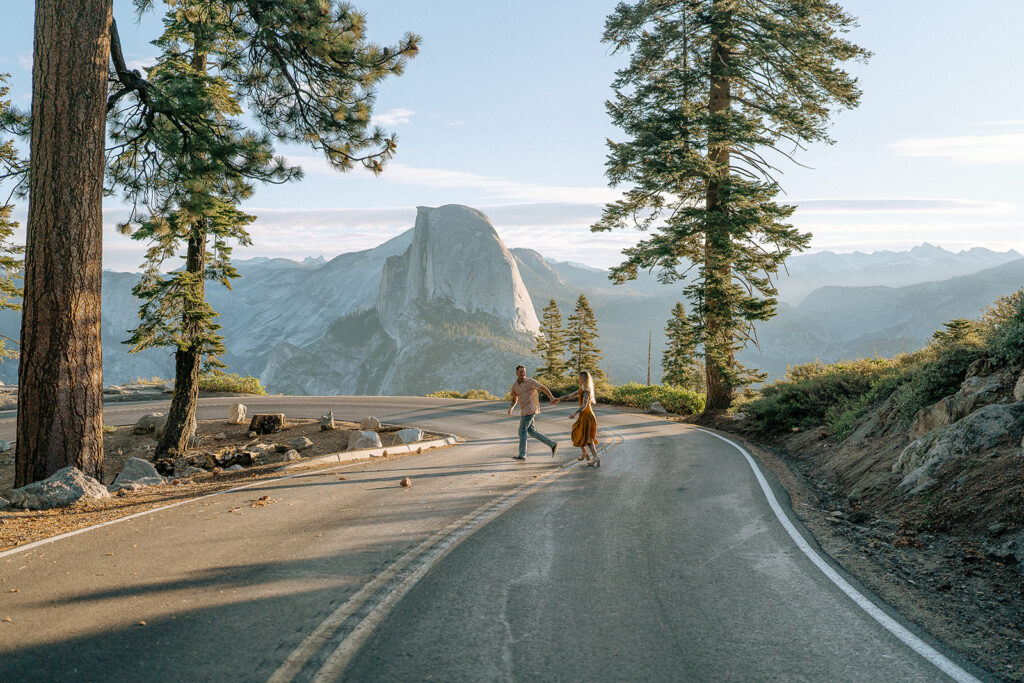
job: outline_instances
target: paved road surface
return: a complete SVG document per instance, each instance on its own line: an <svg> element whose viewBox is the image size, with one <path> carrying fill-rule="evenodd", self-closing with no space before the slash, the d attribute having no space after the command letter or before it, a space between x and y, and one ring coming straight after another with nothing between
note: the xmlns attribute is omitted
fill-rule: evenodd
<svg viewBox="0 0 1024 683"><path fill-rule="evenodd" d="M570 408L545 409L538 427L563 442L556 460L536 441L526 464L513 462L516 419L505 417L503 404L428 399L358 398L249 399L250 409L314 417L330 406L341 419L374 414L384 421L416 425L467 436L467 444L418 456L366 463L222 494L0 557L0 615L13 621L0 623L0 680L698 680L947 681L945 674L874 620L815 566L779 521L748 462L735 447L706 432L644 416L598 409L606 451L601 469L576 466L568 438ZM105 422L127 424L156 404L107 406ZM204 399L199 418L224 416L231 399ZM278 502L254 509L248 503L264 494ZM0 420L0 438L14 429L11 418ZM964 673L934 654L936 661L956 675ZM410 490L396 486L403 475L414 479Z"/></svg>

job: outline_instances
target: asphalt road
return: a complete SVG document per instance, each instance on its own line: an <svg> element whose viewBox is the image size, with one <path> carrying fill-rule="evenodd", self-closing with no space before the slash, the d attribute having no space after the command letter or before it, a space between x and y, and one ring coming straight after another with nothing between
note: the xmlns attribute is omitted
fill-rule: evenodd
<svg viewBox="0 0 1024 683"><path fill-rule="evenodd" d="M251 410L314 417L330 406L338 418L376 417L466 436L464 446L348 466L210 497L0 557L0 620L0 681L12 680L732 680L927 681L948 679L937 665L968 681L969 675L919 643L913 648L884 627L822 571L833 571L772 508L756 472L738 449L709 433L641 415L598 409L604 453L601 468L578 467L568 437L570 407L545 409L537 426L563 443L556 460L536 441L526 464L513 461L516 420L505 416L505 404L414 398L295 398L246 400ZM107 406L105 423L128 423L157 404ZM224 417L231 399L207 399L199 418ZM276 502L260 508L249 503L264 494ZM0 419L0 438L13 429L12 419ZM397 486L404 475L413 478L411 489ZM887 618L866 596L866 607Z"/></svg>

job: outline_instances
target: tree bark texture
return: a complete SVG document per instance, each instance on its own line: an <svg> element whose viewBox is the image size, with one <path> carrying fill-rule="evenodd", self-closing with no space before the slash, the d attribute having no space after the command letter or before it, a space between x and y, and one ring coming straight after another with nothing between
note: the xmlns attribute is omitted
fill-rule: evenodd
<svg viewBox="0 0 1024 683"><path fill-rule="evenodd" d="M103 459L101 321L102 233L102 186L104 171L105 117L111 0L36 0L35 11L30 186L19 379L15 486L21 486L46 477L64 466L75 466L92 477L99 477Z"/></svg>
<svg viewBox="0 0 1024 683"><path fill-rule="evenodd" d="M709 158L717 166L717 175L707 182L706 209L710 219L705 237L706 325L705 358L707 394L705 410L721 410L729 407L733 399L733 387L725 380L723 364L733 363L734 354L731 348L733 330L731 317L724 301L726 294L725 290L731 282L731 264L726 256L730 238L724 220L715 220L724 211L720 194L721 184L728 178L730 170L730 149L713 138L709 143ZM729 74L730 49L721 41L721 26L712 37L709 112L712 117L728 111L731 105Z"/></svg>
<svg viewBox="0 0 1024 683"><path fill-rule="evenodd" d="M202 354L196 346L178 347L175 353L175 385L166 425L156 450L156 457L185 454L192 436L198 397ZM205 300L205 282L204 277L206 262L206 231L200 231L189 238L186 259L186 272L198 274L194 295L198 301ZM190 337L196 330L188 328L195 326L187 309L183 313L183 324L186 337Z"/></svg>

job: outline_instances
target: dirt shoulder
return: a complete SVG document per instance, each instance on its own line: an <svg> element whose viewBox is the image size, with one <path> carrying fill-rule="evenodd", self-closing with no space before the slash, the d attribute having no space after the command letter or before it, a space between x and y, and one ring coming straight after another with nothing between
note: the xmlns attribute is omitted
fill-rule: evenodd
<svg viewBox="0 0 1024 683"><path fill-rule="evenodd" d="M297 465L322 455L346 452L351 433L360 427L357 423L336 420L336 430L321 431L319 420L289 418L283 430L253 438L249 436L248 425L231 425L222 420L203 420L198 423L198 444L183 458L200 471L170 481L165 485L118 491L109 499L85 502L68 507L46 510L22 510L11 507L0 508L0 551L156 508L196 498L250 483L290 475L281 471L283 462L279 460L231 471L220 467L202 468L209 455L241 450L256 443L279 444L277 451L286 452L292 442L304 437L313 443L301 451L301 457L287 464ZM156 441L152 434L134 434L132 425L105 429L102 484L110 485L128 458L135 457L152 462ZM14 450L0 454L0 497L6 497L14 484ZM384 446L393 445L398 427L384 425L377 431ZM437 439L438 435L424 431L422 441ZM258 497L254 495L254 505L258 505Z"/></svg>
<svg viewBox="0 0 1024 683"><path fill-rule="evenodd" d="M848 454L819 431L794 434L766 443L756 441L730 417L685 419L722 431L748 449L776 477L791 497L794 512L827 554L883 600L967 660L1007 681L1024 681L1024 570L1017 564L991 554L992 538L966 532L935 531L929 521L950 511L936 511L936 504L911 498L902 506L880 495L866 497L861 490L851 497L834 464ZM979 509L986 501L978 499Z"/></svg>

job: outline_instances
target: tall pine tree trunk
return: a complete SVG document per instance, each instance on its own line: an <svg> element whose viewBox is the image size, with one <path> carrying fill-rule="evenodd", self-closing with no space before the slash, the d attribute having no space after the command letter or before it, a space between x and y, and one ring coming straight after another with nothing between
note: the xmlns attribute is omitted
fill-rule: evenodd
<svg viewBox="0 0 1024 683"><path fill-rule="evenodd" d="M730 239L721 194L721 185L728 180L730 167L730 148L714 138L709 141L709 158L716 165L717 173L708 183L706 196L707 230L705 237L706 322L705 357L707 391L706 410L721 410L730 407L733 397L733 388L727 378L727 372L735 361L732 348L733 324L729 308L727 290L731 283L731 264L728 256ZM729 49L721 40L727 20L725 0L715 0L715 25L712 29L711 64L709 110L712 120L730 110ZM712 135L724 125L712 123Z"/></svg>
<svg viewBox="0 0 1024 683"><path fill-rule="evenodd" d="M101 320L102 236L102 186L104 170L105 117L111 0L37 0L35 6L30 186L19 382L15 486L21 486L46 477L64 466L75 466L92 477L99 477L103 458Z"/></svg>
<svg viewBox="0 0 1024 683"><path fill-rule="evenodd" d="M193 433L198 396L202 355L197 342L187 347L179 347L175 353L175 385L166 425L156 450L156 457L165 457L171 455L182 455L186 452ZM198 301L205 301L206 231L200 230L189 239L186 260L186 272L193 275L194 279L189 285L194 288L189 298ZM183 315L183 336L187 339L195 337L197 324L186 299Z"/></svg>

